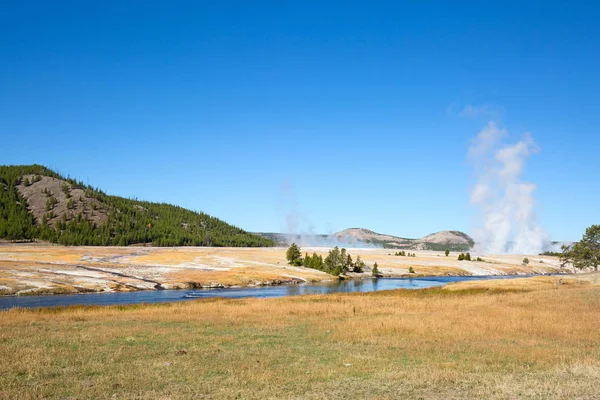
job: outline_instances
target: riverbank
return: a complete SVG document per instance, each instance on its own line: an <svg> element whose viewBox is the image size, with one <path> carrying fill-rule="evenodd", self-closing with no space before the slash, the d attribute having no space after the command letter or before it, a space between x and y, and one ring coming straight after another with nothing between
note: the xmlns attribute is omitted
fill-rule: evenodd
<svg viewBox="0 0 600 400"><path fill-rule="evenodd" d="M267 287L250 287L199 289L191 291L179 290L142 291L122 293L96 293L41 296L8 296L0 297L0 310L18 307L36 308L43 307L61 307L79 305L119 305L186 301L191 299L226 298L230 299L243 298L271 298L304 295L367 292L401 289L421 289L446 285L450 283L486 279L520 279L515 276L494 276L484 277L463 276L459 277L401 278L380 278L341 280L335 282L295 285L283 285Z"/></svg>
<svg viewBox="0 0 600 400"><path fill-rule="evenodd" d="M69 247L35 243L31 244L7 244L0 246L0 295L26 295L140 291L145 290L264 286L331 281L337 278L320 271L287 265L284 248L213 248L87 247ZM458 261L456 253L447 257L441 252L416 252L416 257L401 257L386 249L351 249L349 253L358 256L369 265L378 264L380 273L386 277L402 277L537 274L542 273L554 273L560 270L556 257L538 256L527 256L532 261L527 265L522 265L523 255L495 255L483 256L484 262ZM308 248L303 250L323 255L327 254L328 248ZM351 276L370 278L370 270L363 275Z"/></svg>
<svg viewBox="0 0 600 400"><path fill-rule="evenodd" d="M155 305L16 310L0 312L0 358L1 398L180 398L310 398L315 399L356 398L491 398L595 398L600 370L600 292L598 275L588 274L575 277L540 277L498 281L467 282L417 291L401 290L359 294L342 294L263 299L224 300L216 299Z"/></svg>

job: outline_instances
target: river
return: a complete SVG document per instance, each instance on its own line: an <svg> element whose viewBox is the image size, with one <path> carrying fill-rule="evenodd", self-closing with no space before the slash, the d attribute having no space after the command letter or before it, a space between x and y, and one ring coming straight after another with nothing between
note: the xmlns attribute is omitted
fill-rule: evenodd
<svg viewBox="0 0 600 400"><path fill-rule="evenodd" d="M507 275L503 276L453 276L409 278L388 278L352 280L314 284L284 285L278 286L212 289L180 290L167 290L82 294L60 295L26 296L4 297L0 298L0 309L7 309L15 307L33 308L38 307L51 307L77 305L114 305L184 301L194 299L219 297L224 298L268 298L310 294L321 294L363 292L398 289L420 289L445 285L452 282L493 279L501 279L522 278L524 275Z"/></svg>

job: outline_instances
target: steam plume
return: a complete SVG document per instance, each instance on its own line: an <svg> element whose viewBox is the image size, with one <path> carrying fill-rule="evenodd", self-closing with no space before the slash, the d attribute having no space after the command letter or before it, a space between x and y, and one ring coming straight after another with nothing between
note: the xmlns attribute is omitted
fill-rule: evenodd
<svg viewBox="0 0 600 400"><path fill-rule="evenodd" d="M534 196L537 186L532 183L522 181L522 175L527 158L532 154L540 151L530 135L526 133L521 141L513 144L502 144L502 140L508 132L491 120L487 125L474 139L469 151L469 159L473 164L477 181L471 192L471 203L477 207L480 214L480 219L477 227L473 232L477 250L488 253L518 253L535 254L541 252L548 243L548 236L537 222L534 210L536 203Z"/></svg>
<svg viewBox="0 0 600 400"><path fill-rule="evenodd" d="M321 234L315 233L315 229L309 217L300 207L295 191L291 182L286 180L281 186L279 206L284 215L284 219L279 240L284 241L288 244L295 243L301 246L308 247L332 247L337 246L351 248L356 248L377 247L376 245L363 242L355 238L338 237L332 232L325 234Z"/></svg>

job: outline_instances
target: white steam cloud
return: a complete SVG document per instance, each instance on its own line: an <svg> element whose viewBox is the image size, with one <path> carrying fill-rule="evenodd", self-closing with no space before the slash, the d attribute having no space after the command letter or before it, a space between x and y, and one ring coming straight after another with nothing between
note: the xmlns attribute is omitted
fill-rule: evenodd
<svg viewBox="0 0 600 400"><path fill-rule="evenodd" d="M549 243L548 235L537 222L534 210L536 205L534 195L537 188L535 184L522 181L522 175L527 158L540 150L527 132L521 141L513 144L503 144L502 140L508 132L491 120L487 125L474 139L468 154L474 168L477 182L471 192L470 202L477 207L480 214L479 222L473 233L476 244L476 250L488 253L513 253L536 254L542 251Z"/></svg>
<svg viewBox="0 0 600 400"><path fill-rule="evenodd" d="M321 234L315 232L315 229L307 213L302 210L299 204L295 191L291 182L286 180L282 184L280 193L279 208L285 217L280 229L281 233L277 235L277 240L287 243L289 245L293 243L303 247L332 247L337 246L351 248L370 248L379 246L369 243L365 243L355 238L338 236L332 232Z"/></svg>

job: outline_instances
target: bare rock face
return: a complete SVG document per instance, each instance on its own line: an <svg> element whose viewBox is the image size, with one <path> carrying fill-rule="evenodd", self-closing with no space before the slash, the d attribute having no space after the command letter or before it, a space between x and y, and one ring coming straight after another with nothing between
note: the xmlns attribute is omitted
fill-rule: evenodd
<svg viewBox="0 0 600 400"><path fill-rule="evenodd" d="M57 178L45 176L25 175L20 185L16 186L19 192L27 201L28 207L33 214L38 224L40 224L45 214L49 225L56 225L65 214L67 221L80 214L88 220L98 226L103 225L107 218L107 209L104 204L91 197L86 194L85 190L78 188L73 188L71 184L63 180ZM25 181L30 183L25 185Z"/></svg>

